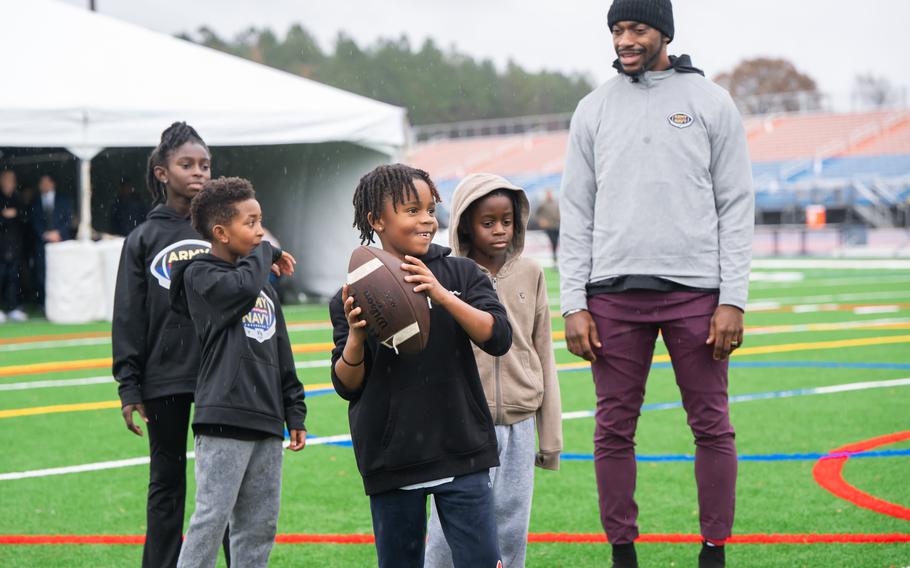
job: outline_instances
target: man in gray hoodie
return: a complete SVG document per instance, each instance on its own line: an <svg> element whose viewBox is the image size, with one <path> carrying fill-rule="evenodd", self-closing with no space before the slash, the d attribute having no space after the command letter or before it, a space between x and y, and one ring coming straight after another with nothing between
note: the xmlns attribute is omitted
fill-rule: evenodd
<svg viewBox="0 0 910 568"><path fill-rule="evenodd" d="M592 362L597 396L595 460L602 524L613 547L614 567L638 566L633 543L639 532L636 522L634 437L658 331L667 345L696 445L695 468L703 543L699 566L724 566L724 541L730 536L733 522L737 460L727 398L727 356L742 344L754 218L754 197L744 127L730 96L693 67L688 56L668 57L667 48L674 34L671 0L615 0L607 16L618 58L614 65L620 73L581 100L573 116L561 191L561 299L569 351Z"/></svg>

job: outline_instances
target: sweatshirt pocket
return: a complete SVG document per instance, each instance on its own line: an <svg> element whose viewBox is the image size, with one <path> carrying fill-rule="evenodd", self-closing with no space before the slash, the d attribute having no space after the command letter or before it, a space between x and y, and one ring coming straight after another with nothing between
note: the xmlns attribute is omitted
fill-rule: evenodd
<svg viewBox="0 0 910 568"><path fill-rule="evenodd" d="M393 394L381 441L382 456L371 469L398 469L433 461L445 456L456 456L477 451L490 441L489 418L468 390L458 383L450 381L412 387Z"/></svg>
<svg viewBox="0 0 910 568"><path fill-rule="evenodd" d="M542 370L539 360L527 351L522 351L509 358L508 367L503 370L502 382L503 398L503 406L509 409L514 409L526 411L535 411L540 406L543 396L543 383Z"/></svg>
<svg viewBox="0 0 910 568"><path fill-rule="evenodd" d="M231 406L236 408L247 409L274 416L280 416L283 407L279 390L279 371L278 367L265 361L248 357L241 356L239 360L235 375L228 393L228 399Z"/></svg>

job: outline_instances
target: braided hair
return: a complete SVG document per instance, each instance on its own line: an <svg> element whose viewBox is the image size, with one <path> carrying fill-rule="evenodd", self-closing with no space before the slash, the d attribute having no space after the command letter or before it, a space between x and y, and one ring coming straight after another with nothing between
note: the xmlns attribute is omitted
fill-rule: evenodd
<svg viewBox="0 0 910 568"><path fill-rule="evenodd" d="M209 152L207 145L193 127L184 122L175 122L162 132L160 144L149 154L146 179L148 189L152 195L154 204L163 203L167 200L166 185L157 179L154 172L156 167L166 168L169 157L176 149L188 142L193 142L202 146Z"/></svg>
<svg viewBox="0 0 910 568"><path fill-rule="evenodd" d="M370 223L370 214L374 221L381 217L385 198L391 198L394 211L408 199L417 197L417 191L413 180L422 180L428 185L435 203L439 203L441 198L435 185L426 171L402 164L395 164L378 166L360 179L353 196L354 218L353 226L360 231L361 244L374 243L374 230Z"/></svg>

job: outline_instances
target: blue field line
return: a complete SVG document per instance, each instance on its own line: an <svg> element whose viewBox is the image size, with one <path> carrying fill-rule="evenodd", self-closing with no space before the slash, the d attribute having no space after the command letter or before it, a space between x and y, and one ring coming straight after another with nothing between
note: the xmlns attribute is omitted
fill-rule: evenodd
<svg viewBox="0 0 910 568"><path fill-rule="evenodd" d="M749 362L731 361L729 365L732 368L811 368L832 369L836 368L851 369L894 370L910 370L910 363L885 363L845 362L813 361L769 361ZM671 362L658 362L652 364L651 368L656 369L672 368ZM561 369L559 373L590 371L589 367Z"/></svg>
<svg viewBox="0 0 910 568"><path fill-rule="evenodd" d="M840 453L796 453L786 454L782 453L768 454L741 454L736 458L740 461L769 462L792 461L814 461L824 458L848 457L852 459L885 458L910 456L910 448L900 450L890 450L850 453L846 452ZM643 462L693 462L695 459L694 455L676 454L666 455L635 455L636 461ZM561 454L561 460L576 461L593 461L593 454Z"/></svg>

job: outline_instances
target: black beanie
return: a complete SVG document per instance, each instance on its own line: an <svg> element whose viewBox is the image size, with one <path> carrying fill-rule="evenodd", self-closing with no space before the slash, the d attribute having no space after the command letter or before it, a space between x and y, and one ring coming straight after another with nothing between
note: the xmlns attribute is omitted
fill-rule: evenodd
<svg viewBox="0 0 910 568"><path fill-rule="evenodd" d="M608 25L611 29L615 23L622 21L633 21L646 24L660 31L672 41L674 34L674 24L671 0L615 0L608 11Z"/></svg>

